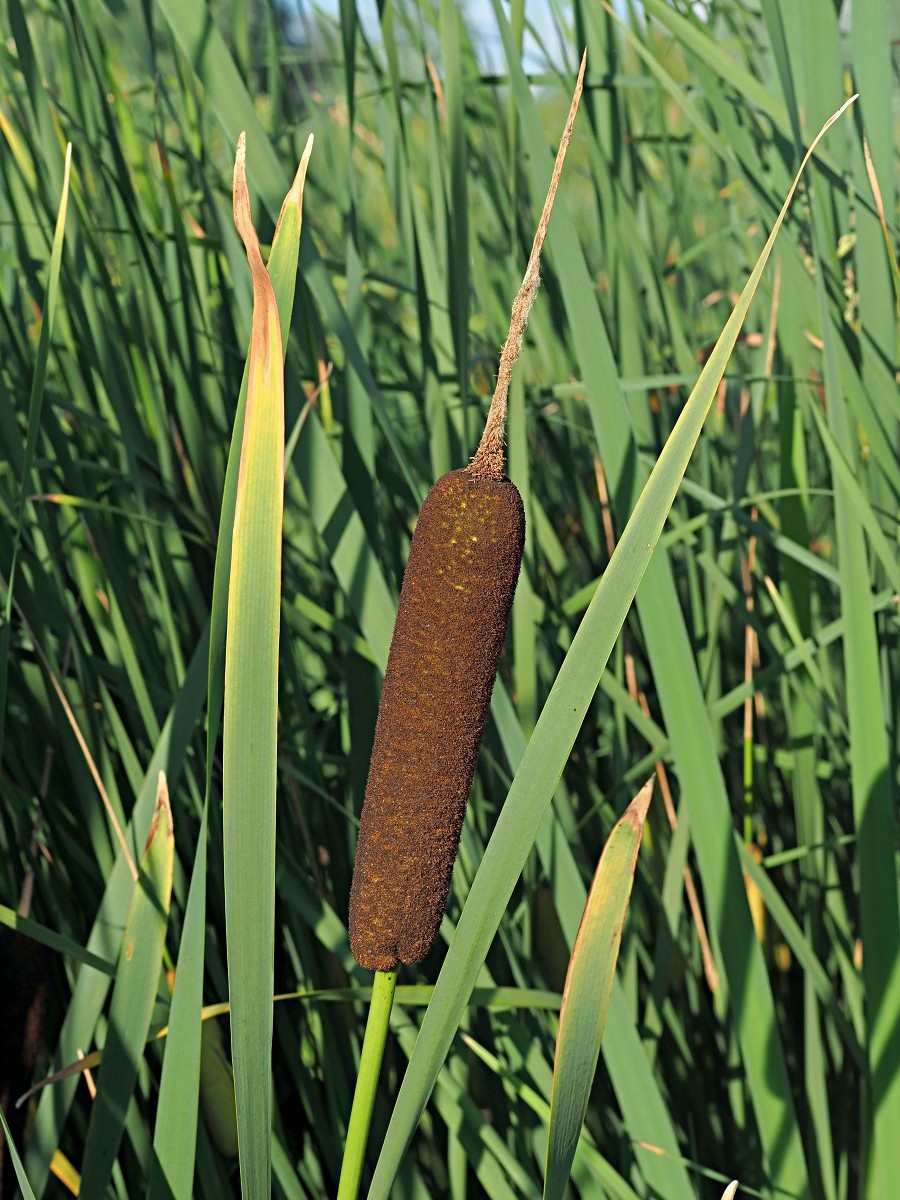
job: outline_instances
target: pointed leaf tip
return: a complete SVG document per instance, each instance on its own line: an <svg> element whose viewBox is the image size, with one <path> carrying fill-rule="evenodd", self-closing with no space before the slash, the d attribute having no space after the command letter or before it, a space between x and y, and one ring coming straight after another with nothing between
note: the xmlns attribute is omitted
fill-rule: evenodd
<svg viewBox="0 0 900 1200"><path fill-rule="evenodd" d="M246 135L242 132L239 137L236 150L233 178L233 215L236 228L244 244L252 270L254 269L254 258L259 255L258 239L252 221L246 174Z"/></svg>
<svg viewBox="0 0 900 1200"><path fill-rule="evenodd" d="M143 854L142 862L146 857L160 828L161 820L164 837L173 838L173 821L166 777L164 772L160 771L158 775L157 795L153 814L148 832Z"/></svg>
<svg viewBox="0 0 900 1200"><path fill-rule="evenodd" d="M545 1171L544 1200L563 1200L593 1083L608 1011L624 924L631 893L643 826L653 787L652 776L637 794L611 832L602 853L591 887L570 959L561 1005L555 1058Z"/></svg>
<svg viewBox="0 0 900 1200"><path fill-rule="evenodd" d="M651 776L633 799L623 815L623 820L627 820L639 833L645 822L652 796L656 776Z"/></svg>
<svg viewBox="0 0 900 1200"><path fill-rule="evenodd" d="M170 837L173 835L173 817L168 788L167 779L164 771L160 770L158 776L156 807L159 814L165 814L166 822L166 835Z"/></svg>
<svg viewBox="0 0 900 1200"><path fill-rule="evenodd" d="M310 133L293 182L284 203L301 203L305 180L314 142L314 134Z"/></svg>
<svg viewBox="0 0 900 1200"><path fill-rule="evenodd" d="M246 136L243 130L239 135L236 150L233 177L233 203L235 203L240 188L246 189ZM236 224L238 218L235 216Z"/></svg>

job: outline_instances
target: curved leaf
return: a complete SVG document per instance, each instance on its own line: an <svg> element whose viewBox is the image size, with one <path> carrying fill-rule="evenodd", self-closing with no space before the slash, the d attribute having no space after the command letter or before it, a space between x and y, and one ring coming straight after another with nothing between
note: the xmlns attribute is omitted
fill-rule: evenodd
<svg viewBox="0 0 900 1200"><path fill-rule="evenodd" d="M652 777L636 796L610 834L595 874L569 964L560 1016L556 1048L543 1197L558 1200L565 1193L596 1070L643 828L653 789Z"/></svg>
<svg viewBox="0 0 900 1200"><path fill-rule="evenodd" d="M156 806L126 921L110 1009L108 1029L98 1081L97 1093L91 1112L82 1171L81 1195L104 1196L121 1140L130 1099L133 1092L159 986L174 871L174 833L166 777L159 772Z"/></svg>

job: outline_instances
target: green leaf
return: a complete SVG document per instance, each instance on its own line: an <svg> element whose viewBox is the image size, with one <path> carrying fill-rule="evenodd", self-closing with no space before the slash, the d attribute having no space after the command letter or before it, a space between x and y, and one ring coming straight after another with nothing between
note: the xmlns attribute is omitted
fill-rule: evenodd
<svg viewBox="0 0 900 1200"><path fill-rule="evenodd" d="M211 1034L201 1020L204 955L207 836L207 817L224 690L225 634L235 506L249 376L249 362L242 381L223 494L210 619L210 647L209 652L206 795L178 962L154 1137L154 1158L148 1195L153 1200L191 1196L194 1173L198 1092L203 1100L203 1076L215 1077L218 1064ZM294 298L302 221L302 185L308 159L307 153L283 205L274 236L268 266L283 331L289 328Z"/></svg>
<svg viewBox="0 0 900 1200"><path fill-rule="evenodd" d="M204 958L207 820L205 812L201 825L185 917L170 1013L169 1033L166 1042L153 1142L153 1158L147 1195L149 1200L188 1200L192 1194L197 1120L197 1103L202 1027L200 1019Z"/></svg>
<svg viewBox="0 0 900 1200"><path fill-rule="evenodd" d="M34 1194L27 1179L24 1168L19 1156L2 1108L0 1106L0 1125L2 1125L3 1134L7 1152L12 1163L24 1200L35 1200Z"/></svg>
<svg viewBox="0 0 900 1200"><path fill-rule="evenodd" d="M271 1071L275 879L275 806L277 763L277 721L284 466L284 359L279 312L271 281L263 263L251 217L246 181L245 144L242 134L235 163L234 214L250 262L254 294L248 389L236 494L228 604L223 742L223 817L226 926L232 1042L242 1186L246 1198L268 1198L270 1193ZM311 140L293 188L300 202Z"/></svg>
<svg viewBox="0 0 900 1200"><path fill-rule="evenodd" d="M653 779L645 784L610 834L596 871L569 964L557 1035L544 1187L544 1200L561 1200L565 1192L588 1103L599 1056L643 828L653 789Z"/></svg>
<svg viewBox="0 0 900 1200"><path fill-rule="evenodd" d="M159 773L156 806L125 926L110 1010L107 1036L98 1078L97 1093L91 1112L82 1171L81 1195L104 1196L121 1141L130 1098L133 1092L159 986L174 871L174 831L165 774Z"/></svg>

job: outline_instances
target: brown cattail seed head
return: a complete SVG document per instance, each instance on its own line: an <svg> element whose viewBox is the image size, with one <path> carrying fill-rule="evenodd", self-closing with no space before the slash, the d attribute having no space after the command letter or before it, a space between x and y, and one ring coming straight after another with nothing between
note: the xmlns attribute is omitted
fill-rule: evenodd
<svg viewBox="0 0 900 1200"><path fill-rule="evenodd" d="M486 476L469 467L440 477L426 497L412 540L382 693L365 796L351 892L349 925L351 950L362 967L381 971L423 959L434 941L445 906L469 792L520 567L524 541L524 511L518 491L508 479Z"/></svg>

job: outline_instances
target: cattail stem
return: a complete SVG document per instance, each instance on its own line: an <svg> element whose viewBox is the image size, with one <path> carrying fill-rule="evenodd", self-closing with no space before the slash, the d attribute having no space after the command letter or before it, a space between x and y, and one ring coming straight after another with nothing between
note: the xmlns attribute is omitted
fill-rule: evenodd
<svg viewBox="0 0 900 1200"><path fill-rule="evenodd" d="M358 1195L366 1148L388 1029L397 976L397 969L374 972L372 994L342 1164L337 1200L355 1200Z"/></svg>

